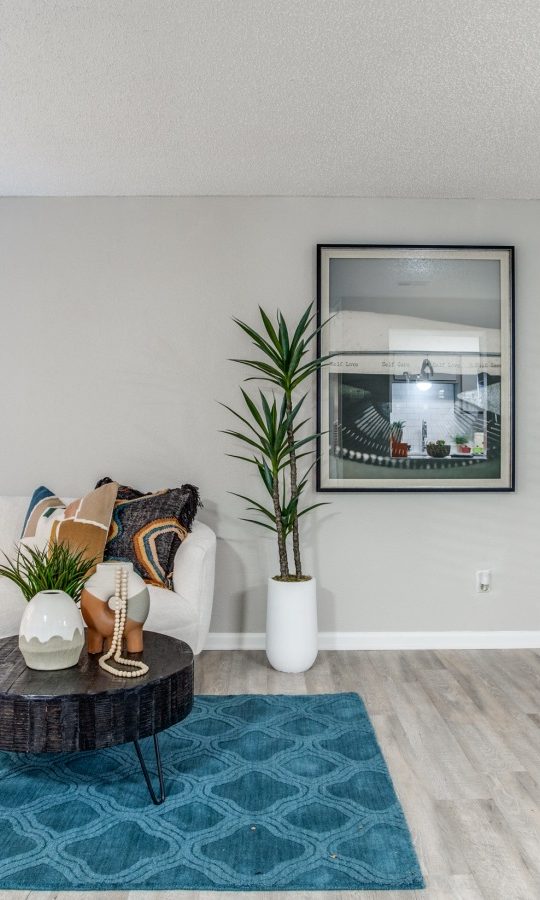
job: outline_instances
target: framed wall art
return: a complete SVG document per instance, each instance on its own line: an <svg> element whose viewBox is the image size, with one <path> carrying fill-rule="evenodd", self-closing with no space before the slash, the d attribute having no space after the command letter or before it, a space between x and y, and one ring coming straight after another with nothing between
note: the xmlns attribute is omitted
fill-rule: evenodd
<svg viewBox="0 0 540 900"><path fill-rule="evenodd" d="M318 244L318 323L327 323L319 332L319 355L329 357L318 380L318 430L322 433L318 452L317 489L321 491L373 491L390 490L423 491L514 491L514 254L511 246L399 246Z"/></svg>

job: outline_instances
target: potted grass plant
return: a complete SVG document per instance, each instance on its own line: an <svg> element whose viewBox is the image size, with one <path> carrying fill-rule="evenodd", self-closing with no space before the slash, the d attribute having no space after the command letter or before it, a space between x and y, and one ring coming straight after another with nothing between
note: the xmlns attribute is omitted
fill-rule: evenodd
<svg viewBox="0 0 540 900"><path fill-rule="evenodd" d="M84 643L84 623L77 605L85 581L95 566L95 560L88 559L84 551L74 551L65 544L54 542L44 549L21 546L12 560L4 553L5 564L0 565L0 575L11 580L19 587L28 603L22 617L19 634L19 647L28 667L40 670L50 670L67 668L76 664Z"/></svg>
<svg viewBox="0 0 540 900"><path fill-rule="evenodd" d="M463 435L456 435L454 439L458 453L465 455L471 454L472 448L469 443L467 436Z"/></svg>
<svg viewBox="0 0 540 900"><path fill-rule="evenodd" d="M317 657L318 645L316 579L303 571L299 523L301 518L324 504L320 502L304 505L304 498L313 466L317 434L305 429L310 420L302 415L307 392L297 396L298 390L307 385L327 359L322 357L310 358L310 351L320 328L315 327L311 303L293 328L289 327L280 311L274 321L259 307L262 328L258 331L239 319L233 320L250 339L257 352L257 357L233 360L253 372L245 381L260 380L271 385L271 399L260 389L256 400L241 388L244 407L241 412L225 406L241 425L241 429L227 429L226 433L243 444L245 454L229 454L255 467L267 502L235 492L231 492L247 503L248 516L243 519L276 534L279 573L268 579L266 647L267 656L273 668L288 672L300 672L309 669Z"/></svg>

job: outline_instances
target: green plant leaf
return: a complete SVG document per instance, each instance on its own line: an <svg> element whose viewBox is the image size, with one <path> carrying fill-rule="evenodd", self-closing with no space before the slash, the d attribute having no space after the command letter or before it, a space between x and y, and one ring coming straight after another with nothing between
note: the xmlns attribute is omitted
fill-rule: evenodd
<svg viewBox="0 0 540 900"><path fill-rule="evenodd" d="M325 326L334 318L336 314L332 314L313 331L305 340L306 345L310 343Z"/></svg>
<svg viewBox="0 0 540 900"><path fill-rule="evenodd" d="M296 404L292 409L289 418L289 423L293 424L299 411L300 410L308 395L305 393ZM297 424L296 427L298 429L310 419L306 419L304 422Z"/></svg>
<svg viewBox="0 0 540 900"><path fill-rule="evenodd" d="M301 510L298 514L298 518L315 509L321 506L330 505L330 501L325 501L323 502L319 502Z"/></svg>
<svg viewBox="0 0 540 900"><path fill-rule="evenodd" d="M309 377L317 373L322 368L325 363L325 360L330 358L330 356L326 357L322 357L316 360L311 361L304 366L299 368L296 376L292 382L291 386L291 390L295 390L299 385Z"/></svg>
<svg viewBox="0 0 540 900"><path fill-rule="evenodd" d="M241 392L244 399L245 403L254 419L262 430L264 431L265 425L262 417L256 405L249 395L245 390L241 388Z"/></svg>
<svg viewBox="0 0 540 900"><path fill-rule="evenodd" d="M259 304L259 309L260 315L267 333L278 352L281 353L281 345L276 332L272 323L269 317L261 306Z"/></svg>
<svg viewBox="0 0 540 900"><path fill-rule="evenodd" d="M259 434L255 428L248 420L235 410L225 404L221 403L219 404L226 409L231 413L251 430L255 434L259 437ZM222 433L228 433L226 432L222 430Z"/></svg>
<svg viewBox="0 0 540 900"><path fill-rule="evenodd" d="M253 440L247 436L239 432L232 430L227 429L222 432L255 448L264 454L266 451L263 445L257 443Z"/></svg>
<svg viewBox="0 0 540 900"><path fill-rule="evenodd" d="M258 525L274 532L276 531L276 528L271 526L266 523L259 520L244 517L240 517L240 520L243 521Z"/></svg>
<svg viewBox="0 0 540 900"><path fill-rule="evenodd" d="M319 435L316 433L314 433L294 442L294 447L295 451L303 446L308 443L315 441Z"/></svg>
<svg viewBox="0 0 540 900"><path fill-rule="evenodd" d="M260 350L267 356L272 359L275 363L279 364L279 355L263 337L252 328L240 320L233 318L233 320L251 339Z"/></svg>
<svg viewBox="0 0 540 900"><path fill-rule="evenodd" d="M226 456L237 459L247 462L251 464L258 465L259 463L256 457L251 458L240 455L239 454L227 453Z"/></svg>
<svg viewBox="0 0 540 900"><path fill-rule="evenodd" d="M278 313L279 342L281 349L281 358L286 366L290 350L290 344L287 326L284 318L281 312Z"/></svg>
<svg viewBox="0 0 540 900"><path fill-rule="evenodd" d="M285 379L288 390L292 383L294 376L298 369L300 361L306 352L303 342L300 342L298 346L293 350L290 357L285 375Z"/></svg>
<svg viewBox="0 0 540 900"><path fill-rule="evenodd" d="M248 503L252 505L247 508L254 511L258 511L262 513L270 519L275 522L275 514L267 509L261 504L245 495L231 491L230 494L244 500Z"/></svg>
<svg viewBox="0 0 540 900"><path fill-rule="evenodd" d="M313 300L308 306L304 313L301 317L295 330L291 343L291 347L295 347L309 326L315 315L310 313L313 307Z"/></svg>
<svg viewBox="0 0 540 900"><path fill-rule="evenodd" d="M265 459L257 461L257 464L262 480L271 496L273 494L274 476Z"/></svg>
<svg viewBox="0 0 540 900"><path fill-rule="evenodd" d="M231 361L242 364L262 372L269 377L267 378L275 383L279 384L281 379L281 371L262 361L239 359L232 359ZM254 377L245 379L246 381L256 379L258 376L252 376Z"/></svg>

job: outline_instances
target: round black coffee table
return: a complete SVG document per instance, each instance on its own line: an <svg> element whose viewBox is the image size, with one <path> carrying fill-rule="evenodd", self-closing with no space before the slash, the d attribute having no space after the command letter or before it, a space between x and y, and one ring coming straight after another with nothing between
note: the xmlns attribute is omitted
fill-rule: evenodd
<svg viewBox="0 0 540 900"><path fill-rule="evenodd" d="M149 672L140 678L122 678L105 673L98 665L98 656L88 654L84 647L77 667L55 671L38 671L27 668L18 647L18 636L0 639L0 750L31 753L42 753L96 750L133 741L151 798L155 804L161 804L166 797L157 734L185 718L193 707L193 653L186 643L162 634L144 631L144 654L127 654L135 659L143 659L149 666ZM153 736L160 795L155 794L138 740L149 736Z"/></svg>

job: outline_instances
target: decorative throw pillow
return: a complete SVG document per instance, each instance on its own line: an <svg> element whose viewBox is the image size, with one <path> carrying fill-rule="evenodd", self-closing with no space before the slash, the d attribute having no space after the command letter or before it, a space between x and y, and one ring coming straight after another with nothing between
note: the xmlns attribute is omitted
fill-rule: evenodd
<svg viewBox="0 0 540 900"><path fill-rule="evenodd" d="M144 494L129 486L119 486L104 556L106 560L131 561L138 573L148 584L173 589L173 576L174 558L178 548L189 532L200 501L197 487L186 484L179 488ZM98 487L111 483L109 477L98 481Z"/></svg>
<svg viewBox="0 0 540 900"><path fill-rule="evenodd" d="M50 521L52 516L63 512L65 505L61 499L56 496L46 486L40 486L34 491L25 517L21 539L27 546L36 546L43 547L47 545L50 535Z"/></svg>
<svg viewBox="0 0 540 900"><path fill-rule="evenodd" d="M20 544L45 549L50 542L65 543L74 551L83 551L86 558L93 559L98 563L102 560L118 488L116 483L110 482L82 497L71 502L67 506L46 488L41 487L33 494Z"/></svg>

